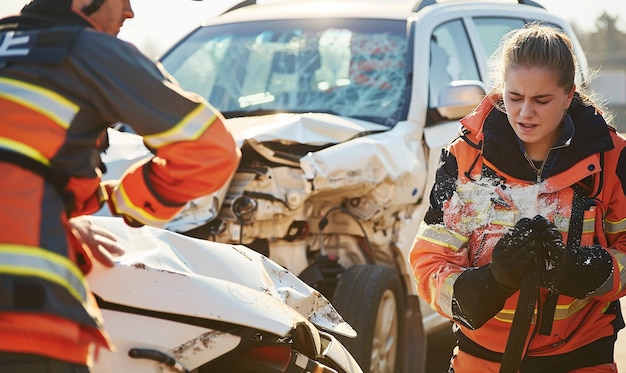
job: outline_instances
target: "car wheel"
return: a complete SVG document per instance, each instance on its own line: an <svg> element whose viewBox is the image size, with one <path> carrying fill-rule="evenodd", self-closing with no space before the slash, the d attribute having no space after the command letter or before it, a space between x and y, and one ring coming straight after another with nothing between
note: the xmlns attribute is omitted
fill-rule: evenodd
<svg viewBox="0 0 626 373"><path fill-rule="evenodd" d="M406 347L401 344L404 339L404 292L397 272L390 267L379 265L356 265L348 268L340 279L333 297L333 304L342 317L359 333L356 338L339 337L340 341L345 345L365 372L379 373L402 372L403 365L398 357L405 355L400 352Z"/></svg>

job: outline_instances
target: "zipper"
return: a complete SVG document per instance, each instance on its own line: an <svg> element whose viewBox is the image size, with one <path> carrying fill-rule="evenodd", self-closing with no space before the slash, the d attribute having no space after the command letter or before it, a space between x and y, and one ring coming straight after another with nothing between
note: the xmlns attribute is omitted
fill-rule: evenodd
<svg viewBox="0 0 626 373"><path fill-rule="evenodd" d="M540 169L535 166L535 162L528 156L527 152L524 152L524 156L536 174L536 181L537 183L541 182L541 176L543 168L546 162L547 158L542 161Z"/></svg>
<svg viewBox="0 0 626 373"><path fill-rule="evenodd" d="M542 173L547 161L550 157L551 152L555 150L567 147L567 144L563 144L565 145L560 145L549 149L546 158L542 161L541 165L538 169L535 165L534 161L529 157L526 151L524 151L524 156L536 174L536 182L539 183L543 181L542 176L541 178Z"/></svg>

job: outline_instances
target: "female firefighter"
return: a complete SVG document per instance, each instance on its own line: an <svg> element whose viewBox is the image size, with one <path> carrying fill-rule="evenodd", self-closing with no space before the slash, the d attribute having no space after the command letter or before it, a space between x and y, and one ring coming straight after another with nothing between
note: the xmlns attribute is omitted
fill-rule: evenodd
<svg viewBox="0 0 626 373"><path fill-rule="evenodd" d="M565 34L549 26L532 24L506 35L497 53L492 76L494 88L471 114L461 120L461 132L442 153L430 199L430 206L416 236L410 257L420 296L442 315L452 320L458 342L451 361L450 372L616 372L613 354L617 331L624 327L618 299L626 294L626 161L625 140L608 125L596 105L575 84L576 63L571 42Z"/></svg>

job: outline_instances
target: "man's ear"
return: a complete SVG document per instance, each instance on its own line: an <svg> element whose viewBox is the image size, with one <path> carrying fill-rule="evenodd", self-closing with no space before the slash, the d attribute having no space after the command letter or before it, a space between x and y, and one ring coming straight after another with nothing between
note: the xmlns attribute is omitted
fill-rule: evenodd
<svg viewBox="0 0 626 373"><path fill-rule="evenodd" d="M99 10L102 5L103 1L104 0L93 0L89 1L77 1L80 3L84 3L79 8L84 14L88 16L94 13Z"/></svg>

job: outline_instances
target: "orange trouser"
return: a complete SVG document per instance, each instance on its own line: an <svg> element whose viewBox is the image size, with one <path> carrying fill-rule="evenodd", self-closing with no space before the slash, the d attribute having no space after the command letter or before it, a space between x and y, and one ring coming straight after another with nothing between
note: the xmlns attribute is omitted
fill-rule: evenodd
<svg viewBox="0 0 626 373"><path fill-rule="evenodd" d="M478 358L457 349L455 351L452 361L453 373L499 373L500 364ZM568 373L616 373L618 372L616 363L608 363L592 367L588 367L574 370Z"/></svg>

